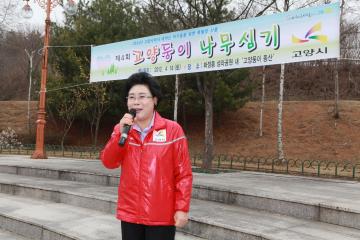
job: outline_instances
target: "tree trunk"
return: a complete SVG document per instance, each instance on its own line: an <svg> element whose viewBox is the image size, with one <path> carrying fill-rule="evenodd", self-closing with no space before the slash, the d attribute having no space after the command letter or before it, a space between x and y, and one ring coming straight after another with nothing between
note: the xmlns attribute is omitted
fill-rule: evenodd
<svg viewBox="0 0 360 240"><path fill-rule="evenodd" d="M205 107L205 142L204 157L202 165L203 168L207 169L211 169L212 165L213 153L213 144L214 146L213 137L213 104L212 106L213 101L214 83L215 85L214 79L204 79L203 84L204 93Z"/></svg>
<svg viewBox="0 0 360 240"><path fill-rule="evenodd" d="M61 147L63 154L64 157L64 142L67 135L73 123L74 119L71 119L73 120L69 120L68 122L65 122L65 125L63 134L61 140Z"/></svg>
<svg viewBox="0 0 360 240"><path fill-rule="evenodd" d="M266 66L263 66L262 75L262 96L261 101L260 118L259 135L261 138L263 135L263 113L265 98L265 84L266 74L265 72Z"/></svg>
<svg viewBox="0 0 360 240"><path fill-rule="evenodd" d="M334 118L336 119L340 118L338 105L339 99L339 75L338 68L339 60L338 58L335 62L334 71L334 85L335 83L334 90L335 97L334 108ZM342 22L344 11L345 0L341 0L340 9L340 29L342 26ZM340 37L341 40L341 35ZM341 34L341 32L339 33Z"/></svg>
<svg viewBox="0 0 360 240"><path fill-rule="evenodd" d="M175 92L174 109L174 121L176 121L177 123L178 113L178 107L179 91L179 77L176 73L175 84Z"/></svg>
<svg viewBox="0 0 360 240"><path fill-rule="evenodd" d="M31 125L30 110L31 92L32 83L32 79L33 63L33 57L34 51L32 51L30 55L26 48L25 51L29 59L29 81L28 96L27 109L28 127L28 133L30 137L31 135Z"/></svg>
<svg viewBox="0 0 360 240"><path fill-rule="evenodd" d="M61 149L64 157L64 144L65 138L68 132L69 131L65 130L62 136L61 141Z"/></svg>
<svg viewBox="0 0 360 240"><path fill-rule="evenodd" d="M187 127L187 123L186 110L185 104L182 104L182 124L183 128L185 131L186 133L188 129Z"/></svg>
<svg viewBox="0 0 360 240"><path fill-rule="evenodd" d="M101 115L101 112L99 112L100 114L97 116L96 121L95 129L94 138L94 147L98 146L97 145L98 135L100 122L102 117Z"/></svg>
<svg viewBox="0 0 360 240"><path fill-rule="evenodd" d="M282 123L283 104L284 84L285 64L281 64L280 84L279 96L278 109L278 115L277 134L277 142L278 158L279 160L284 161L285 159L283 148L283 142Z"/></svg>
<svg viewBox="0 0 360 240"><path fill-rule="evenodd" d="M97 130L94 130L94 126L96 125L95 116L94 116L96 113L97 112L91 114L95 114L91 116L91 121L89 123L90 127L90 131L92 142L95 143L95 131Z"/></svg>
<svg viewBox="0 0 360 240"><path fill-rule="evenodd" d="M335 62L334 71L334 78L335 88L334 86L335 94L335 99L334 114L334 118L337 119L340 117L339 112L338 106L339 96L339 80L338 65L338 61Z"/></svg>

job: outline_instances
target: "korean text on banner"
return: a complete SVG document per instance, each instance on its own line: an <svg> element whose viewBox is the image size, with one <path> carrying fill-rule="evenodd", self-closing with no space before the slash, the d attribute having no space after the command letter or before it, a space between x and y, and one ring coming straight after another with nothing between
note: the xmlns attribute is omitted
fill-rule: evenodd
<svg viewBox="0 0 360 240"><path fill-rule="evenodd" d="M340 13L339 2L320 6L271 15L197 28L168 33L93 47L91 53L91 61L90 82L127 79L133 73L141 71L148 72L154 76L170 75L199 72L278 64L333 58L338 58L340 54L339 40L340 24Z"/></svg>

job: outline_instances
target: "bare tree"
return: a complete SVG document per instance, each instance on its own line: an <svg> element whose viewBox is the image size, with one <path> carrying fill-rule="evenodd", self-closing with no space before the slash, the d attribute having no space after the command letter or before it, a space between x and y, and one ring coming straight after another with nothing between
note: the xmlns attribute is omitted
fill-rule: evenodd
<svg viewBox="0 0 360 240"><path fill-rule="evenodd" d="M202 165L203 168L210 169L212 164L214 139L213 141L213 105L212 107L215 83L215 79L206 73L201 75L197 74L196 77L198 88L200 92L204 98L205 104L205 137L204 159Z"/></svg>
<svg viewBox="0 0 360 240"><path fill-rule="evenodd" d="M283 99L284 91L285 71L285 64L281 64L280 83L279 94L278 111L278 115L277 134L277 142L278 158L279 160L284 161L285 157L283 147L283 126L282 122L283 110Z"/></svg>
<svg viewBox="0 0 360 240"><path fill-rule="evenodd" d="M17 1L13 0L4 0L0 2L0 33L2 35L6 29L7 31L9 27L13 21L12 21L15 14L16 7L17 5Z"/></svg>
<svg viewBox="0 0 360 240"><path fill-rule="evenodd" d="M265 89L266 71L266 66L263 66L262 71L262 95L261 100L260 113L260 117L259 136L262 137L263 135L263 115L265 99Z"/></svg>
<svg viewBox="0 0 360 240"><path fill-rule="evenodd" d="M97 145L99 129L101 120L105 113L109 108L110 97L107 91L108 84L106 83L91 84L90 86L80 90L83 97L85 101L86 115L88 121L90 125L90 130L94 147L98 146Z"/></svg>
<svg viewBox="0 0 360 240"><path fill-rule="evenodd" d="M41 58L37 51L41 46L41 34L35 30L29 31L12 31L4 33L3 39L0 39L0 51L2 56L0 59L0 78L3 82L0 86L0 100L25 100L28 93L29 85L29 59L24 50L26 49L31 52L35 50L33 58L34 80L33 85L35 85L39 74L36 70L38 69Z"/></svg>
<svg viewBox="0 0 360 240"><path fill-rule="evenodd" d="M339 112L339 106L338 108L339 102L339 63L337 59L334 64L334 89L335 93L334 111L334 118L337 119L340 117ZM341 0L340 11L340 27L342 30L343 21L342 21L344 13L344 10L345 0Z"/></svg>
<svg viewBox="0 0 360 240"><path fill-rule="evenodd" d="M282 129L283 125L282 123L283 107L284 84L285 78L285 64L281 64L280 83L279 92L278 113L277 135L277 143L278 159L282 161L284 161L285 157L283 147L283 133ZM290 4L290 0L284 0L283 5L283 11L285 12L289 10ZM278 4L276 2L275 6L278 11L282 11L279 8Z"/></svg>
<svg viewBox="0 0 360 240"><path fill-rule="evenodd" d="M286 160L285 159L285 156L283 146L283 126L282 122L283 110L283 100L284 92L285 70L285 64L281 64L280 83L279 92L278 113L277 135L277 143L278 159L282 161ZM281 12L285 12L289 10L291 8L301 8L310 6L320 1L316 0L301 1L284 0L282 0L284 1L276 1L276 3L274 6L276 11ZM280 6L279 2L283 4Z"/></svg>
<svg viewBox="0 0 360 240"><path fill-rule="evenodd" d="M174 121L178 121L178 110L179 94L179 78L178 74L176 74L175 79L175 92L174 96L175 94L174 107Z"/></svg>
<svg viewBox="0 0 360 240"><path fill-rule="evenodd" d="M63 93L63 97L59 98L60 101L56 106L57 109L59 114L59 118L63 121L64 125L63 126L63 131L61 139L61 147L63 152L64 150L64 142L67 135L72 126L73 123L76 117L80 115L84 110L85 109L85 105L81 98L81 92L77 89L70 89L72 90L67 90Z"/></svg>

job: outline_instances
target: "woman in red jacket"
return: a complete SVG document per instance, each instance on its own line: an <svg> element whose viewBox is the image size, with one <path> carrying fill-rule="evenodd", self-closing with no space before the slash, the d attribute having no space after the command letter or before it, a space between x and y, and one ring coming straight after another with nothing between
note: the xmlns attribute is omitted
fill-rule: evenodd
<svg viewBox="0 0 360 240"><path fill-rule="evenodd" d="M175 236L175 227L182 227L187 223L192 189L192 173L186 137L180 125L173 121L161 117L155 109L161 98L161 89L155 80L148 73L135 73L127 80L125 89L127 96L126 101L128 109L133 109L137 112L135 118L127 112L115 127L111 137L101 154L101 159L105 167L113 169L121 166L121 172L118 196L117 218L121 220L122 240L173 240ZM119 140L125 124L131 126L124 146L119 146Z"/></svg>

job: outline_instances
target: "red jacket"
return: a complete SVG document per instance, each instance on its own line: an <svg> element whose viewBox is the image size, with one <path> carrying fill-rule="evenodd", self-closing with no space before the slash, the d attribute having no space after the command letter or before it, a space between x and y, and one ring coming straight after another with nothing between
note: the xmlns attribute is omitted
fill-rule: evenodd
<svg viewBox="0 0 360 240"><path fill-rule="evenodd" d="M135 129L130 129L127 140L124 146L120 147L118 143L121 134L119 131L119 124L115 126L111 137L101 154L101 159L105 167L113 169L121 166L121 173L118 194L117 218L127 222L149 225L174 225L174 213L179 210L188 212L190 203L192 186L192 177L191 162L189 157L187 141L181 127L175 122L163 118L157 113L155 113L154 125L142 143L140 135Z"/></svg>

